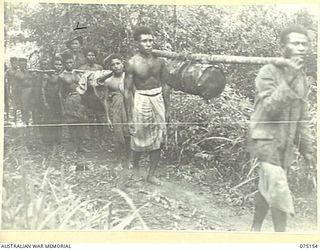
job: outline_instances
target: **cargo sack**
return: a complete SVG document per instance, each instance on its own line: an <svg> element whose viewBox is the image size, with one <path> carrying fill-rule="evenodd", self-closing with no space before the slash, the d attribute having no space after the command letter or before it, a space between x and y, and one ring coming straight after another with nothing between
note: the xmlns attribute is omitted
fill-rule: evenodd
<svg viewBox="0 0 320 250"><path fill-rule="evenodd" d="M214 65L209 64L193 63L183 61L173 60L168 62L167 67L169 74L168 85L172 87L176 90L179 90L189 94L192 94L200 96L207 100L214 98L221 94L225 87L226 81L225 76L221 69Z"/></svg>

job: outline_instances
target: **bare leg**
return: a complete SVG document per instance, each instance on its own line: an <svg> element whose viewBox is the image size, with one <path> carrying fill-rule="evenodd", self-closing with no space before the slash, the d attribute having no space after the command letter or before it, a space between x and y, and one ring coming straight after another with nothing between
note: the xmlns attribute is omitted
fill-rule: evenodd
<svg viewBox="0 0 320 250"><path fill-rule="evenodd" d="M74 148L75 152L77 152L78 151L79 143L77 136L77 134L75 130L75 126L69 125L68 127L71 141L72 141Z"/></svg>
<svg viewBox="0 0 320 250"><path fill-rule="evenodd" d="M96 126L99 134L99 144L102 145L104 141L105 133L105 125L99 125L105 123L106 123L106 119L104 114L98 113L97 114L97 123L98 123L100 124Z"/></svg>
<svg viewBox="0 0 320 250"><path fill-rule="evenodd" d="M133 151L132 150L133 160L133 170L136 176L140 177L142 176L141 167L139 165L139 161L141 156L141 152Z"/></svg>
<svg viewBox="0 0 320 250"><path fill-rule="evenodd" d="M125 146L124 144L125 148L124 150L125 152L125 167L128 168L130 167L131 157L130 139L130 137L125 137Z"/></svg>
<svg viewBox="0 0 320 250"><path fill-rule="evenodd" d="M29 111L25 110L21 110L21 114L23 123L26 125L30 124L29 123Z"/></svg>
<svg viewBox="0 0 320 250"><path fill-rule="evenodd" d="M155 172L157 167L160 160L160 149L149 152L151 153L150 154L150 162L151 162L146 181L156 184L161 184L161 182L155 178Z"/></svg>
<svg viewBox="0 0 320 250"><path fill-rule="evenodd" d="M271 212L272 218L273 223L275 232L285 232L286 230L286 225L287 217L286 213L280 210L275 208L271 208Z"/></svg>
<svg viewBox="0 0 320 250"><path fill-rule="evenodd" d="M15 109L13 110L14 114L14 123L17 124L17 109Z"/></svg>
<svg viewBox="0 0 320 250"><path fill-rule="evenodd" d="M119 170L123 168L124 167L123 162L123 146L120 142L119 144L116 140L114 140L115 148L115 154L118 162L116 168L116 169L120 169Z"/></svg>
<svg viewBox="0 0 320 250"><path fill-rule="evenodd" d="M95 123L95 116L94 114L90 114L89 116L88 114L89 128L90 139L94 144L95 138L95 125L92 123Z"/></svg>
<svg viewBox="0 0 320 250"><path fill-rule="evenodd" d="M255 207L253 223L251 229L251 231L261 231L261 227L269 209L269 205L259 191L256 195L255 200Z"/></svg>
<svg viewBox="0 0 320 250"><path fill-rule="evenodd" d="M10 109L8 104L6 102L5 111L6 115L5 113L6 118L6 122L9 122L9 111Z"/></svg>
<svg viewBox="0 0 320 250"><path fill-rule="evenodd" d="M56 131L56 135L57 135L56 139L56 143L59 145L61 145L62 137L62 127L58 125L57 126L56 128L55 126Z"/></svg>
<svg viewBox="0 0 320 250"><path fill-rule="evenodd" d="M88 153L89 151L88 149L84 147L85 139L85 133L86 129L85 125L77 125L76 127L75 125L76 136L78 140L78 147L77 151L80 152L84 153Z"/></svg>

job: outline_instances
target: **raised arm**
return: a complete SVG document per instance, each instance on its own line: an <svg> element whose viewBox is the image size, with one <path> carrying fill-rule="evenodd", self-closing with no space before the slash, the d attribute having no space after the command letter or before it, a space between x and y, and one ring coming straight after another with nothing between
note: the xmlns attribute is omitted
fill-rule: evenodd
<svg viewBox="0 0 320 250"><path fill-rule="evenodd" d="M128 123L132 123L132 112L133 102L132 104L133 97L132 99L133 96L134 74L133 66L131 61L129 60L125 68L126 68L125 74L124 85L124 99L126 112L127 118Z"/></svg>
<svg viewBox="0 0 320 250"><path fill-rule="evenodd" d="M259 102L261 102L265 113L269 114L269 118L272 119L272 117L277 118L275 117L279 114L279 110L289 105L293 99L299 98L295 91L291 88L291 84L292 78L291 80L279 79L277 77L277 72L273 65L269 64L261 68L255 82L256 86L256 90L258 91L257 100Z"/></svg>

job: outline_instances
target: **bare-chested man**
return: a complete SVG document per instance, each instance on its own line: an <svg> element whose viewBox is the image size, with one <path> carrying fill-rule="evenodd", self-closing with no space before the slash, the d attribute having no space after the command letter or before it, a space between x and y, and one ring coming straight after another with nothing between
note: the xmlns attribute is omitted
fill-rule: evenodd
<svg viewBox="0 0 320 250"><path fill-rule="evenodd" d="M50 74L45 75L43 78L43 85L41 91L43 103L43 124L49 124L48 128L45 125L42 129L42 138L43 142L47 145L60 145L62 138L62 128L59 124L63 123L62 122L62 100L60 92L61 88L59 80L59 76L63 70L63 65L61 57L54 57L52 61L52 65L55 72ZM57 124L57 126L53 126L53 124Z"/></svg>
<svg viewBox="0 0 320 250"><path fill-rule="evenodd" d="M32 107L33 102L30 100L32 99L33 87L34 75L30 72L28 71L27 66L27 59L25 58L18 58L19 67L18 71L16 75L17 82L19 86L19 90L20 91L16 90L18 95L19 100L17 100L18 105L18 109L22 110L21 111L22 121L25 125L29 125L30 113L32 110L33 105Z"/></svg>
<svg viewBox="0 0 320 250"><path fill-rule="evenodd" d="M87 117L85 108L82 104L80 95L77 90L79 80L80 76L73 71L74 60L72 54L67 52L62 54L62 58L65 70L60 74L58 80L61 87L61 95L64 99L63 106L64 115L69 125L69 130L72 142L74 146L75 152L83 153L88 151L84 146L85 137L86 133L86 126L82 124L87 123Z"/></svg>
<svg viewBox="0 0 320 250"><path fill-rule="evenodd" d="M126 67L125 86L125 101L127 113L127 117L130 125L131 143L131 148L133 151L133 163L134 171L140 175L140 171L139 160L142 152L149 152L151 163L146 180L152 183L159 184L160 182L156 179L154 175L160 159L160 147L163 141L166 130L166 123L168 120L169 100L170 92L169 88L165 83L165 79L167 75L167 71L164 60L156 57L152 55L153 41L153 37L151 29L143 26L136 29L134 33L134 38L138 45L139 52L129 60ZM131 100L134 93L133 104Z"/></svg>
<svg viewBox="0 0 320 250"><path fill-rule="evenodd" d="M105 90L104 93L104 104L107 118L107 122L113 127L114 137L114 143L116 148L116 152L118 159L121 159L119 165L122 167L128 168L130 163L130 137L128 129L126 112L124 102L124 79L125 75L123 62L120 55L114 54L107 58L108 68L112 69L113 74L111 77L106 79L104 83ZM112 120L111 122L110 115L110 109L111 111ZM109 103L109 95L111 99L110 104Z"/></svg>

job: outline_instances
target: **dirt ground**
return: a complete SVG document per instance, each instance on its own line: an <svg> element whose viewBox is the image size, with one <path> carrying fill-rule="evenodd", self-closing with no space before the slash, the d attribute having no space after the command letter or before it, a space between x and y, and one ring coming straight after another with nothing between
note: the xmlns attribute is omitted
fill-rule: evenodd
<svg viewBox="0 0 320 250"><path fill-rule="evenodd" d="M72 191L84 199L112 200L114 209L128 206L124 200L112 191L112 188L117 188L125 192L132 201L149 230L203 230L226 231L249 231L253 214L252 204L244 204L236 206L230 204L224 191L224 183L200 183L188 172L183 169L193 169L192 173L196 173L198 167L193 165L179 167L161 162L157 174L163 183L160 187L146 182L142 179L138 180L132 177L132 169L120 169L116 168L118 162L112 151L112 144L107 144L102 149L92 148L93 152L83 154L82 158L85 166L83 170L77 171L76 166L71 164L67 170L73 176L68 181L72 187ZM27 140L19 137L20 133L17 128L5 129L5 150L14 143L27 143L30 158L35 158L48 153L51 149L46 148L40 143L39 136L35 135ZM316 221L313 216L298 214L288 220L288 232L308 232L317 230ZM270 215L268 215L262 231L273 231ZM143 229L140 220L134 220L134 224L130 225L130 229ZM72 146L66 137L61 147L68 152ZM146 172L149 162L145 156L141 164ZM59 162L55 161L56 168L59 172ZM119 213L113 216L120 216Z"/></svg>
<svg viewBox="0 0 320 250"><path fill-rule="evenodd" d="M162 185L158 186L148 183L143 180L139 180L131 179L132 170L115 170L115 175L113 181L116 186L127 194L133 201L137 208L146 204L149 204L140 210L140 214L150 230L205 230L228 231L249 231L251 224L253 214L253 210L247 206L232 206L227 202L223 193L218 193L221 188L221 184L217 183L207 186L177 176L177 170L175 166L171 165L160 165L158 173L158 177L162 180ZM108 170L116 165L116 161L111 154L107 154L102 157L98 154L92 155L86 159L92 162L92 168L81 173L83 181L77 186L78 192L91 192L88 188L92 182L96 183L97 188L96 192L108 196L109 192L103 192L104 185L109 186L103 177ZM313 231L317 230L316 221L312 221L312 218L305 218L298 215L289 219L288 224L288 231L297 232ZM273 231L270 215L268 215L263 227L263 231ZM108 165L96 163L100 161L105 162L104 157L108 158Z"/></svg>

